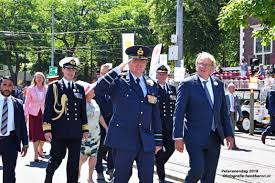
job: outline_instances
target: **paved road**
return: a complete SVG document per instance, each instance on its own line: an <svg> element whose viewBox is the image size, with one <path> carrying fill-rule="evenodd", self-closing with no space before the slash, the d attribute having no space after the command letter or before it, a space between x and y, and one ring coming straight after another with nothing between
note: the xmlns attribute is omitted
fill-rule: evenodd
<svg viewBox="0 0 275 183"><path fill-rule="evenodd" d="M222 150L216 177L216 183L275 183L275 137L269 137L267 140L267 145L263 145L260 140L260 135L256 135L252 136L237 132L236 134L237 144L241 149L237 151L230 151L223 147ZM45 169L47 165L47 160L48 156L42 161L38 163L33 162L33 155L32 148L30 148L27 156L23 158L19 157L17 163L16 173L17 177L17 183L43 183L45 175ZM175 152L169 161L166 166L168 181L175 183L183 182L183 179L186 175L189 169L188 161L188 156L186 152L182 153ZM66 162L64 161L54 175L54 182L59 183L66 183ZM83 166L82 172L81 183L86 183L88 167L87 164ZM135 166L133 169L133 175L131 178L130 183L138 183L137 172ZM45 144L45 149L48 153L50 148L49 144ZM2 175L2 164L0 160L0 178ZM154 174L154 183L158 182L157 176ZM96 180L96 172L94 175L94 180ZM3 182L1 177L0 182ZM257 177L250 177L255 176Z"/></svg>

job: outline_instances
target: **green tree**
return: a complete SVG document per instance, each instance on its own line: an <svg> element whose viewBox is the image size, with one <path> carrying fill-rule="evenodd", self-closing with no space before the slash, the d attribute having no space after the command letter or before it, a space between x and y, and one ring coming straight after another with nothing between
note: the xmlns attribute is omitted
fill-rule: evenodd
<svg viewBox="0 0 275 183"><path fill-rule="evenodd" d="M228 30L234 27L239 27L241 26L246 27L250 26L248 21L250 17L252 17L260 21L263 28L262 30L255 30L254 33L255 36L264 38L264 43L270 42L270 40L274 40L275 38L275 15L274 0L241 0L237 1L233 0L230 0L227 5L223 7L218 19L219 19L219 24L222 29L227 30Z"/></svg>
<svg viewBox="0 0 275 183"><path fill-rule="evenodd" d="M0 30L6 30L0 32L0 48L1 52L0 53L0 57L1 63L7 65L12 78L17 82L17 76L19 71L22 64L28 62L28 58L27 58L26 54L29 50L29 48L25 46L28 45L31 39L31 37L24 32L30 32L32 25L32 18L33 14L32 10L35 9L35 6L31 0L18 1L6 0L0 0Z"/></svg>
<svg viewBox="0 0 275 183"><path fill-rule="evenodd" d="M230 37L235 39L232 46L232 40L225 41L229 34L229 32L227 32L219 30L217 18L221 8L224 4L226 0L213 0L209 1L197 0L186 0L182 2L184 7L183 18L184 29L183 38L183 49L185 66L192 71L194 70L194 61L197 54L202 51L206 51L212 53L220 64L227 65L236 61L236 52L226 52L226 49L236 49L236 40L238 40L238 32L234 31L230 31L235 35ZM151 24L154 30L154 32L158 37L160 42L164 43L166 52L170 42L171 34L176 34L176 1L160 0L152 0L149 2L150 10Z"/></svg>
<svg viewBox="0 0 275 183"><path fill-rule="evenodd" d="M107 62L113 62L113 64L117 64L121 62L122 56L121 33L135 33L135 44L143 44L152 47L156 44L156 37L152 33L152 31L149 26L150 20L149 13L149 9L144 0L121 0L121 2L111 8L109 12L101 15L98 20L98 23L103 30L97 33L98 42L102 45L100 49L109 51L98 52L97 57L99 58L98 63Z"/></svg>

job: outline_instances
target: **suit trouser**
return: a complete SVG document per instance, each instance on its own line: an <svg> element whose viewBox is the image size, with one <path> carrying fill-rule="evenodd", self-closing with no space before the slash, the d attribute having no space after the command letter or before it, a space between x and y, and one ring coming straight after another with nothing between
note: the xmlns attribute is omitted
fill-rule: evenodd
<svg viewBox="0 0 275 183"><path fill-rule="evenodd" d="M157 173L160 180L165 180L165 168L164 166L165 164L169 159L172 155L175 150L174 141L172 138L172 131L168 131L168 130L163 132L163 143L164 151L163 149L158 152L155 157L156 157L155 162L157 170Z"/></svg>
<svg viewBox="0 0 275 183"><path fill-rule="evenodd" d="M14 136L10 136L8 137L2 137L0 141L0 155L2 156L3 172L3 183L15 183L16 179L15 176L15 170L18 152L17 149L16 137Z"/></svg>
<svg viewBox="0 0 275 183"><path fill-rule="evenodd" d="M115 169L114 174L114 178L112 182L113 183L128 183L129 180L132 174L132 170L133 162L136 161L140 183L152 183L153 181L154 161L154 152L144 152L142 147L140 147L137 151L133 151L118 149L113 149L114 167Z"/></svg>
<svg viewBox="0 0 275 183"><path fill-rule="evenodd" d="M211 132L209 138L208 145L207 143L204 147L198 144L186 143L186 148L189 155L190 170L189 171L185 179L185 183L195 183L201 180L201 183L214 183L215 181L216 170L217 168L220 152L220 141L216 133L217 132Z"/></svg>
<svg viewBox="0 0 275 183"><path fill-rule="evenodd" d="M267 136L268 135L269 135L273 132L274 134L275 130L275 116L271 116L270 123L270 124L263 132L263 134Z"/></svg>
<svg viewBox="0 0 275 183"><path fill-rule="evenodd" d="M97 156L96 169L97 173L103 173L103 166L102 162L103 158L107 153L107 170L111 170L114 169L113 159L112 154L112 149L104 145L105 135L106 137L106 132L101 131L101 135L100 144Z"/></svg>
<svg viewBox="0 0 275 183"><path fill-rule="evenodd" d="M68 149L67 171L67 183L77 183L78 179L78 175L79 161L80 155L81 139L53 139L51 143L51 148L50 153L51 157L49 161L48 166L46 170L46 176L45 183L52 183L52 179L55 171L60 165L66 154L66 149Z"/></svg>
<svg viewBox="0 0 275 183"><path fill-rule="evenodd" d="M233 143L233 147L236 147L235 134L236 120L237 122L236 116L236 112L230 112L230 117L232 126L233 134L234 142Z"/></svg>

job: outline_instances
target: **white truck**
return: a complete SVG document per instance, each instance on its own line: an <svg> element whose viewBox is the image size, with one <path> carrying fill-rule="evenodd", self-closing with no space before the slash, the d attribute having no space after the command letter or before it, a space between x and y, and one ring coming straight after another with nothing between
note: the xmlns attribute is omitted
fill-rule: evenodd
<svg viewBox="0 0 275 183"><path fill-rule="evenodd" d="M259 90L254 90L254 128L257 129L262 129L269 125L270 119L270 115L269 117L268 111L265 106L265 100L266 98L261 96L261 91ZM243 116L243 120L237 122L237 128L241 131L247 133L249 132L250 126L250 89L236 89L235 93L239 96L240 101L241 105L241 109Z"/></svg>

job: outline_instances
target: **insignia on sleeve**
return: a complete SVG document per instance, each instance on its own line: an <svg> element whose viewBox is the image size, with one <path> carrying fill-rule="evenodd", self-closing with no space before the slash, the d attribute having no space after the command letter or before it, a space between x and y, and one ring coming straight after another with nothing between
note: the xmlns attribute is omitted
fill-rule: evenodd
<svg viewBox="0 0 275 183"><path fill-rule="evenodd" d="M43 131L51 131L51 124L46 122L44 122L42 127L43 129Z"/></svg>

